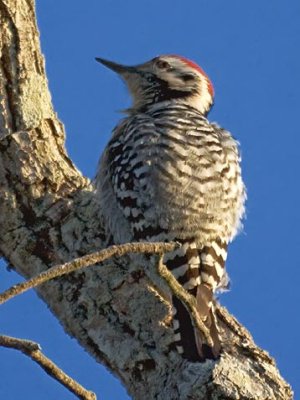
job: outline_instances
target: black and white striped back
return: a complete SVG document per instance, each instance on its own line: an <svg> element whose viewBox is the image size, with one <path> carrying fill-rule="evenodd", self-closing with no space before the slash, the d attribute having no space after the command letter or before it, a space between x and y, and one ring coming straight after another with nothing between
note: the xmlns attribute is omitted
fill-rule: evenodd
<svg viewBox="0 0 300 400"><path fill-rule="evenodd" d="M177 298L173 298L175 340L179 352L192 361L202 361L208 358L217 358L221 348L213 307L213 293L223 285L226 280L224 266L227 253L227 245L239 229L245 194L240 172L238 148L236 142L229 133L214 124L210 124L202 114L190 106L171 101L165 101L134 111L117 126L102 158L96 182L108 231L112 234L116 243L122 243L132 241L177 241L182 244L181 248L165 255L164 262L182 286L197 298L199 313L210 332L214 343L213 349L209 347L200 333L193 326L188 313L184 306Z"/></svg>

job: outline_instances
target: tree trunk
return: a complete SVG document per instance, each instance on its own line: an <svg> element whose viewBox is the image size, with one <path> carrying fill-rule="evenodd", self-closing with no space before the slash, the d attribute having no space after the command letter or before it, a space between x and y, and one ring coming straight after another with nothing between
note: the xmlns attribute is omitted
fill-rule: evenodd
<svg viewBox="0 0 300 400"><path fill-rule="evenodd" d="M1 35L0 50L0 246L1 252L16 271L27 279L52 266L105 247L107 242L102 225L98 206L91 182L77 170L68 156L64 146L65 138L64 129L53 109L45 75L44 60L40 50L33 0L0 0ZM38 290L39 294L62 324L66 332L77 340L97 361L106 365L114 374L118 376L134 399L292 399L292 392L289 386L281 377L272 359L262 350L255 346L249 333L224 309L220 307L218 312L224 346L224 353L219 361L193 364L184 360L172 349L171 308L168 298L143 272L124 265L129 264L129 257L123 257L122 262L115 260L71 274L42 285Z"/></svg>

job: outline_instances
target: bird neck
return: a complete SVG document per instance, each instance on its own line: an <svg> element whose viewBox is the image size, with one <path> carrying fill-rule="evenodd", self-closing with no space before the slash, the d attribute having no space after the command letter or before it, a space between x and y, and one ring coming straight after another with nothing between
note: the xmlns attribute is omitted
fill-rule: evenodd
<svg viewBox="0 0 300 400"><path fill-rule="evenodd" d="M212 107L210 106L208 110L203 110L202 106L201 108L197 107L197 103L180 101L180 99L169 99L171 100L166 100L158 102L140 105L136 107L134 106L128 109L124 110L125 113L130 115L142 113L151 113L162 110L167 109L172 109L179 112L182 111L190 111L200 116L205 118Z"/></svg>

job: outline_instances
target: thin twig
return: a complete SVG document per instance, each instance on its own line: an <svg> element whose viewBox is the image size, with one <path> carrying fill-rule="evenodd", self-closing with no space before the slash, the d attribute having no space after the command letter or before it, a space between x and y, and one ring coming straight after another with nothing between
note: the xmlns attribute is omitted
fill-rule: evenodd
<svg viewBox="0 0 300 400"><path fill-rule="evenodd" d="M73 260L61 265L53 267L24 282L13 286L0 294L0 305L12 298L30 289L38 286L52 279L101 262L114 256L121 256L128 253L151 253L162 254L166 252L174 250L178 245L177 243L162 243L137 242L118 245L114 245L105 249ZM168 284L172 292L180 299L190 312L192 318L196 327L202 332L206 339L208 345L213 345L209 332L198 313L196 299L191 295L178 283L176 279L163 263L161 256L158 266L158 273Z"/></svg>
<svg viewBox="0 0 300 400"><path fill-rule="evenodd" d="M190 313L190 315L195 325L204 336L208 345L213 347L213 342L208 329L202 321L197 309L197 303L196 298L188 293L178 282L174 276L167 268L163 263L161 256L158 265L158 272L161 277L166 281L172 292L176 297L181 300Z"/></svg>
<svg viewBox="0 0 300 400"><path fill-rule="evenodd" d="M0 295L0 305L12 298L27 291L28 290L36 287L50 280L75 271L104 261L105 260L114 256L121 256L128 253L157 253L161 254L173 250L179 245L175 243L164 243L134 242L129 244L114 245L105 249L73 260L58 266L55 266L22 283L14 285L5 291Z"/></svg>
<svg viewBox="0 0 300 400"><path fill-rule="evenodd" d="M74 380L66 374L41 352L41 349L38 343L27 340L15 338L3 335L0 335L0 346L11 348L21 351L24 354L28 356L40 366L46 373L59 382L80 399L87 400L97 400L96 394L92 392L87 390Z"/></svg>

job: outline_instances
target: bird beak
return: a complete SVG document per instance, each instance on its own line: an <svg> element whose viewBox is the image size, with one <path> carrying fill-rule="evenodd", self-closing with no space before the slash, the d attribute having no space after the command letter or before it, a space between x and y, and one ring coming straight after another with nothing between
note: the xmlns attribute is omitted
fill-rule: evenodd
<svg viewBox="0 0 300 400"><path fill-rule="evenodd" d="M131 66L127 66L119 64L116 63L102 58L96 57L95 60L100 63L117 73L122 75L122 74L130 72L136 72L136 68Z"/></svg>

